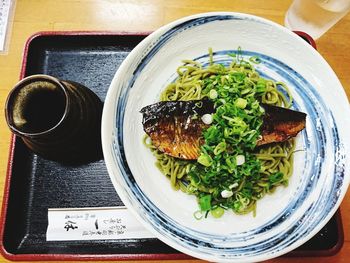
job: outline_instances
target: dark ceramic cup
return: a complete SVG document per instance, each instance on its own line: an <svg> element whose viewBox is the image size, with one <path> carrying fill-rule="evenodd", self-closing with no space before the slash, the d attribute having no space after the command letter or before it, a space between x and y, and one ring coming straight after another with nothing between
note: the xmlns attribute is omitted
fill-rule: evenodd
<svg viewBox="0 0 350 263"><path fill-rule="evenodd" d="M5 107L5 114L8 125L13 133L22 138L25 144L35 153L47 159L69 163L84 162L96 159L102 155L101 146L100 133L102 109L102 102L91 90L80 84L75 82L64 80L60 80L54 77L46 75L34 75L23 79L15 86L8 96Z"/></svg>

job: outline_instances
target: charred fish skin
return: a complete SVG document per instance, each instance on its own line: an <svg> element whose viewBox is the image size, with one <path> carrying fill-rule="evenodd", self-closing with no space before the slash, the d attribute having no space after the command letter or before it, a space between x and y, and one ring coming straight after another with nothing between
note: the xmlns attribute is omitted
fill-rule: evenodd
<svg viewBox="0 0 350 263"><path fill-rule="evenodd" d="M144 115L142 121L144 130L151 139L154 146L158 148L161 151L171 156L183 159L193 160L197 159L199 155L200 147L203 144L202 131L209 126L205 124L201 121L201 116L208 113L210 114L214 112L214 103L208 99L201 100L181 101L173 101L159 102L142 108L140 112Z"/></svg>
<svg viewBox="0 0 350 263"><path fill-rule="evenodd" d="M206 98L202 100L176 101L163 101L156 103L143 107L140 111L143 115L143 125L148 125L148 122L155 122L161 119L168 118L172 118L175 116L188 116L192 115L193 116L197 115L201 116L205 114L214 112L214 103Z"/></svg>
<svg viewBox="0 0 350 263"><path fill-rule="evenodd" d="M265 111L263 118L263 123L261 129L261 139L257 141L257 146L278 142L282 142L294 137L301 131L305 128L306 124L306 114L302 112L297 111L281 107L274 106L266 104L261 104Z"/></svg>

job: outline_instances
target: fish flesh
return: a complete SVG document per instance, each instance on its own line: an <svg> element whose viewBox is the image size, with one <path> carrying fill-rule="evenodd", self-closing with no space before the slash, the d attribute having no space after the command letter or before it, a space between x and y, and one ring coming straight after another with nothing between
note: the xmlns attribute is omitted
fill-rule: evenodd
<svg viewBox="0 0 350 263"><path fill-rule="evenodd" d="M150 137L154 146L158 148L161 151L171 156L183 159L197 159L199 155L199 150L204 141L202 134L203 129L210 127L202 121L201 118L204 114L210 114L214 112L214 103L208 99L204 99L202 100L180 101L173 101L159 102L142 108L140 112L143 114L143 124L144 130Z"/></svg>
<svg viewBox="0 0 350 263"><path fill-rule="evenodd" d="M145 132L151 139L154 146L164 153L181 159L194 160L198 158L200 153L200 146L204 143L204 139L202 135L203 130L211 126L203 122L201 117L206 114L211 114L215 112L214 102L206 98L202 100L180 101L164 101L149 105L141 109L143 116L142 124ZM261 129L261 137L257 142L257 146L284 141L296 136L299 132L305 128L306 117L305 113L271 105L265 104L260 104L264 109L263 123Z"/></svg>
<svg viewBox="0 0 350 263"><path fill-rule="evenodd" d="M305 113L281 107L274 106L266 104L261 104L265 111L263 118L263 123L261 129L261 138L257 142L257 146L268 144L272 143L285 141L291 138L296 136L299 132L305 128L306 120L306 115Z"/></svg>

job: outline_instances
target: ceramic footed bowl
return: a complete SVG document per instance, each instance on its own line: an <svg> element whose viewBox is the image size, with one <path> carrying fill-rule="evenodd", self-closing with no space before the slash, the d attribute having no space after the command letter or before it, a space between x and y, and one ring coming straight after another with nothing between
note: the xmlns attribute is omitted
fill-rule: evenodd
<svg viewBox="0 0 350 263"><path fill-rule="evenodd" d="M117 71L109 89L105 103L102 120L102 143L104 155L109 174L114 186L124 203L144 225L165 243L184 253L206 260L220 262L245 262L260 261L276 257L291 251L306 242L324 226L339 207L349 185L350 172L349 144L349 122L344 121L344 116L349 116L349 105L342 87L334 72L320 54L298 36L283 27L272 22L255 16L237 13L220 12L200 14L183 18L164 26L150 35L133 50ZM243 57L259 56L261 62L255 66L261 76L286 83L294 99L292 108L307 113L306 128L296 139L296 152L294 156L294 171L290 179L288 187L279 187L274 194L269 195L258 201L256 216L227 213L219 219L209 217L203 220L197 220L192 214L199 208L194 197L172 189L168 179L156 168L154 155L142 144L143 134L141 108L158 101L161 91L177 77L176 70L183 59L193 59L205 65L209 63L208 48L212 48L214 52L214 62L225 64L232 60L227 54L236 51L240 46Z"/></svg>

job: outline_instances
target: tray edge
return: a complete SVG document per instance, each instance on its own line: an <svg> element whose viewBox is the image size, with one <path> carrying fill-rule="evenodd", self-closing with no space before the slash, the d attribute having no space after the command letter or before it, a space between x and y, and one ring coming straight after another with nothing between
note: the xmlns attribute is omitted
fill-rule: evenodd
<svg viewBox="0 0 350 263"><path fill-rule="evenodd" d="M88 260L166 260L171 259L175 260L180 259L191 259L192 257L181 252L172 254L102 254L104 255L88 254L84 255L80 254L14 254L10 253L6 250L3 242L9 195L10 187L10 182L12 174L12 168L14 153L14 149L17 136L12 134L11 138L7 168L1 212L0 225L0 253L7 259L15 261L32 260L38 261L47 260L77 260L81 261ZM121 36L147 36L153 32L137 31L133 32L131 31L40 31L33 34L26 40L22 55L22 60L19 80L25 77L28 54L31 43L36 39L41 37L60 36ZM330 249L313 251L293 251L281 257L322 257L334 255L340 251L344 243L344 234L340 211L339 208L335 214L336 218L339 237L337 244ZM306 40L311 46L317 50L315 41L307 33L300 31L292 31Z"/></svg>

